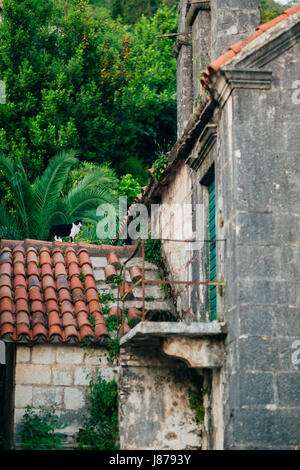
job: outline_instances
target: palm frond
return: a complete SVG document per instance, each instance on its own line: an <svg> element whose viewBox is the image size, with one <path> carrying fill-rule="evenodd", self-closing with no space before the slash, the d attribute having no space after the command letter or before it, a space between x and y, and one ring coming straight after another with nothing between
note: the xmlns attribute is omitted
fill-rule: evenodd
<svg viewBox="0 0 300 470"><path fill-rule="evenodd" d="M34 224L38 229L38 233L35 234L39 238L44 238L49 228L49 221L52 215L56 211L57 203L71 167L79 161L75 156L77 152L73 151L65 151L61 152L50 160L47 167L41 176L35 182L33 186L33 217L32 217Z"/></svg>
<svg viewBox="0 0 300 470"><path fill-rule="evenodd" d="M116 196L110 191L106 188L93 187L87 188L84 190L77 186L71 190L68 194L62 201L66 212L70 221L80 218L84 219L85 213L89 212L89 220L93 219L91 216L92 212L90 211L95 211L95 216L94 221L97 221L96 211L98 207L102 204L110 204L116 209L117 205Z"/></svg>
<svg viewBox="0 0 300 470"><path fill-rule="evenodd" d="M0 169L3 173L6 178L12 192L13 197L14 205L18 212L19 219L21 220L23 226L28 233L29 230L29 216L28 209L32 200L31 187L26 174L23 166L20 159L14 161L5 156L6 155L0 154Z"/></svg>
<svg viewBox="0 0 300 470"><path fill-rule="evenodd" d="M24 238L24 232L17 218L8 213L6 207L2 204L0 204L0 239L4 239L21 240Z"/></svg>

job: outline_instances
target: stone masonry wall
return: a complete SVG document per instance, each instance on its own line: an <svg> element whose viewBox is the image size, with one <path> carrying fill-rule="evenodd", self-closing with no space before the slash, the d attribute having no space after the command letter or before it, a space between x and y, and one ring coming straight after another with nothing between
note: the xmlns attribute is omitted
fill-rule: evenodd
<svg viewBox="0 0 300 470"><path fill-rule="evenodd" d="M193 97L192 74L192 45L189 35L183 34L185 35L180 36L179 43L179 49L177 57L177 138L181 137L187 122L193 109ZM178 8L178 31L185 33L191 30L186 26L185 22L186 12L186 0L180 0Z"/></svg>
<svg viewBox="0 0 300 470"><path fill-rule="evenodd" d="M148 340L140 347L124 351L121 356L120 389L120 439L121 449L132 450L185 450L190 449L197 450L202 448L204 433L204 423L196 423L194 412L189 405L189 389L193 387L191 380L191 375L196 373L195 369L189 369L182 361L170 359L161 353L159 345L155 344L151 345ZM201 390L199 389L199 398L201 401Z"/></svg>
<svg viewBox="0 0 300 470"><path fill-rule="evenodd" d="M299 292L300 270L300 248L299 244L300 200L299 176L300 146L299 100L295 100L295 82L300 78L300 47L299 43L264 68L273 72L271 90L235 89L225 106L220 124L219 141L218 177L224 216L224 229L227 241L223 268L227 285L225 289L225 317L228 327L226 347L225 438L225 449L300 449L300 443L300 365L293 360L296 341L300 340L300 299Z"/></svg>
<svg viewBox="0 0 300 470"><path fill-rule="evenodd" d="M202 240L206 238L205 226L201 226L201 231L196 231L196 210L199 210L199 218L203 219L203 197L196 173L188 165L183 164L176 174L176 178L169 184L167 192L163 190L158 220L161 238L180 240ZM204 243L199 243L196 250L195 244L186 242L182 243L169 241L164 241L162 245L162 253L166 270L166 278L178 281L198 281L207 279L206 264L207 256L203 254L207 248ZM173 297L175 301L178 318L187 322L205 320L208 311L207 298L207 287L191 286L180 284L172 286Z"/></svg>
<svg viewBox="0 0 300 470"><path fill-rule="evenodd" d="M77 432L81 424L81 417L85 409L85 399L91 377L97 367L103 378L109 381L117 377L118 367L109 364L105 350L98 349L93 353L81 347L65 345L36 345L32 347L17 345L15 373L14 408L15 445L18 449L21 443L18 434L20 427L20 422L25 411L26 405L31 405L34 409L38 410L40 406L48 406L57 403L57 413L67 425L63 432L70 437Z"/></svg>
<svg viewBox="0 0 300 470"><path fill-rule="evenodd" d="M228 47L249 36L261 22L259 6L261 0L211 0L195 6L196 10L195 17L189 20L187 5L187 0L180 0L178 8L178 31L185 34L178 37L177 46L177 138L181 137L194 108L198 105L198 98L201 93L200 78L202 71L206 69L207 65L221 55L225 53Z"/></svg>
<svg viewBox="0 0 300 470"><path fill-rule="evenodd" d="M257 26L261 23L260 18L260 9L259 11L260 0L211 0L211 39L211 62L221 55L225 53L228 47L251 35Z"/></svg>

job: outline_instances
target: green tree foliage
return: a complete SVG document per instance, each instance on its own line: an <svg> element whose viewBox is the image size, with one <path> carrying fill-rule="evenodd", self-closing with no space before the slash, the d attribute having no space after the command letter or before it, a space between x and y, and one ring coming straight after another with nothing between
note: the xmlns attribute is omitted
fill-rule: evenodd
<svg viewBox="0 0 300 470"><path fill-rule="evenodd" d="M158 10L154 16L149 18L142 16L141 20L135 25L130 44L131 51L128 66L130 78L121 98L121 108L129 126L129 132L124 133L122 141L129 144L132 154L143 159L149 166L153 160L153 156L159 148L166 148L170 145L170 141L174 141L176 133L176 60L170 56L173 39L156 37L161 34L171 33L177 31L177 14L175 10L164 6ZM121 149L121 159L126 158L126 147L124 143ZM119 132L126 131L122 124Z"/></svg>
<svg viewBox="0 0 300 470"><path fill-rule="evenodd" d="M278 16L287 8L296 4L298 0L297 1L291 0L287 5L283 5L278 2L274 0L261 0L261 7L260 5L262 23L269 21Z"/></svg>
<svg viewBox="0 0 300 470"><path fill-rule="evenodd" d="M100 167L86 174L82 179L72 186L69 191L62 195L71 168L79 162L74 151L62 151L51 159L48 166L40 176L35 179L34 183L30 183L20 158L12 160L0 154L0 169L5 176L13 197L13 210L10 214L2 202L0 206L0 238L24 239L29 238L47 240L52 223L69 223L77 219L81 219L87 223L97 223L96 210L101 203L114 203L116 197L111 189L110 172L106 167Z"/></svg>
<svg viewBox="0 0 300 470"><path fill-rule="evenodd" d="M176 31L176 8L161 7L151 18L142 17L133 29L120 22L111 19L104 1L91 4L82 0L69 0L67 22L64 18L64 1L40 0L6 0L3 9L3 19L0 25L0 78L6 83L6 105L0 105L0 152L12 159L20 159L30 182L45 169L50 158L60 151L75 147L80 161L91 161L99 163L109 161L121 173L138 173L140 182L144 179L143 166L152 160L153 151L160 145L175 138L176 106L175 92L176 86L176 62L170 55L173 39L157 39L156 35ZM0 191L10 200L11 196L0 175ZM132 166L123 168L125 160ZM98 6L97 15L93 9Z"/></svg>
<svg viewBox="0 0 300 470"><path fill-rule="evenodd" d="M20 435L22 443L22 450L60 450L64 449L64 445L65 437L63 433L57 431L65 428L66 426L55 413L55 406L54 404L51 408L40 407L38 414L35 412L31 406L27 406L25 413L22 419Z"/></svg>
<svg viewBox="0 0 300 470"><path fill-rule="evenodd" d="M127 202L128 206L130 206L136 197L137 195L141 193L141 186L135 178L130 174L126 174L121 177L120 182L118 188L120 197L121 196L126 196L127 198Z"/></svg>
<svg viewBox="0 0 300 470"><path fill-rule="evenodd" d="M112 18L121 18L125 23L129 24L133 24L139 21L142 15L149 16L154 14L157 10L157 9L163 5L170 7L177 6L179 0L93 0L93 4L97 5L99 7L106 7L110 11Z"/></svg>

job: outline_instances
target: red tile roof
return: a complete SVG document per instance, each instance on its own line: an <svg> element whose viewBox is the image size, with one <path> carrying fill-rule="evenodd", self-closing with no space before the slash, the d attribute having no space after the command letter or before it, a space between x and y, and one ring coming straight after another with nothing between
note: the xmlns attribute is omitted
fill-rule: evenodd
<svg viewBox="0 0 300 470"><path fill-rule="evenodd" d="M98 342L109 336L98 295L95 277L90 257L90 252L94 256L100 251L106 253L108 263L107 272L112 270L116 273L115 267L120 265L118 258L118 251L123 250L128 251L128 257L132 252L133 246L123 247L101 246L84 244L74 245L67 243L55 243L30 240L20 241L2 240L0 255L0 339L8 339L14 341L26 341L33 342L39 340L47 342L55 341L62 342L74 341L79 343L90 337L93 342ZM124 334L131 328L126 324L120 332ZM140 320L135 312L131 311L130 316L136 320ZM139 272L137 266L133 272L135 278ZM108 272L104 282L110 281Z"/></svg>
<svg viewBox="0 0 300 470"><path fill-rule="evenodd" d="M257 27L255 32L247 38L229 47L227 52L222 55L210 64L208 65L206 70L203 73L200 80L203 88L206 88L209 82L210 77L213 73L217 71L240 52L245 46L264 33L279 23L285 20L290 16L300 11L300 3L286 10L279 16Z"/></svg>

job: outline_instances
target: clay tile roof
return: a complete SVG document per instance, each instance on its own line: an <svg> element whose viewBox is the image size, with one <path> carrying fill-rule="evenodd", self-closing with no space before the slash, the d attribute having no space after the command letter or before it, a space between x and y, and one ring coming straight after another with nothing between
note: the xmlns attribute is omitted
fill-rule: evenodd
<svg viewBox="0 0 300 470"><path fill-rule="evenodd" d="M210 76L221 68L241 51L245 46L264 33L283 21L284 21L292 15L300 11L300 3L290 8L285 10L282 14L275 18L257 27L255 32L253 34L242 41L230 46L226 52L207 66L207 69L203 72L200 80L203 88L206 88L209 82Z"/></svg>
<svg viewBox="0 0 300 470"><path fill-rule="evenodd" d="M106 324L107 318L116 318L120 335L126 334L137 322L141 321L141 285L133 286L138 290L131 291L131 287L141 279L141 255L135 262L135 258L131 259L126 268L124 284L117 288L115 278L120 272L121 264L132 255L135 246L124 246L74 244L28 240L22 241L2 240L0 250L0 339L23 342L71 342L80 343L88 339L97 343L103 343L111 334ZM123 324L118 323L122 315L116 299L125 296L126 303L126 318L122 318ZM161 305L167 309L163 293L155 306L146 301L146 310L156 310ZM109 292L113 292L113 299L108 309L100 296Z"/></svg>

